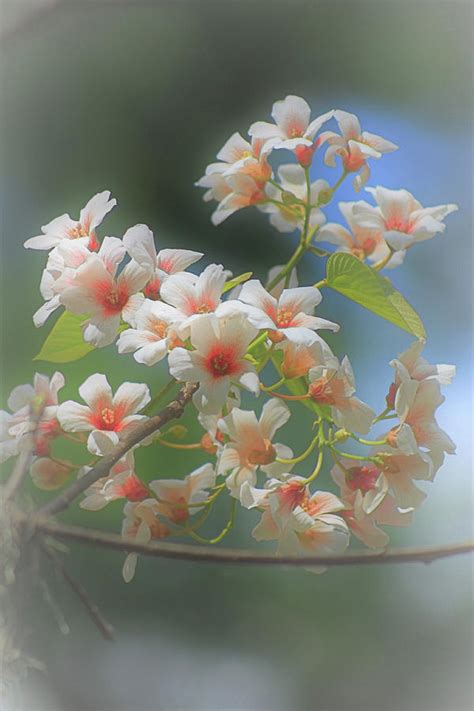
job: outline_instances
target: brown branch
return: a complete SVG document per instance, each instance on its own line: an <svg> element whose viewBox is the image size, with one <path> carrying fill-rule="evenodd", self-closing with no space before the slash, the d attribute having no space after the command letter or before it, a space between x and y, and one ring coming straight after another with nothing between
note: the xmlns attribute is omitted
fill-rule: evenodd
<svg viewBox="0 0 474 711"><path fill-rule="evenodd" d="M354 550L341 555L323 556L276 556L271 554L240 549L222 548L172 543L151 542L146 544L122 538L120 535L39 519L36 522L36 529L55 538L128 553L135 553L147 556L171 559L213 563L300 566L306 567L317 566L341 566L382 564L412 562L430 563L439 559L474 552L474 540L440 546L435 546L392 549L381 553L368 550L359 551Z"/></svg>
<svg viewBox="0 0 474 711"><path fill-rule="evenodd" d="M174 400L170 403L156 415L144 421L135 427L114 449L111 453L104 457L86 474L73 482L70 486L40 509L36 514L40 517L45 517L53 515L68 508L69 504L97 480L108 475L111 468L133 447L154 433L170 421L181 417L185 408L198 388L198 384L186 384L180 391Z"/></svg>
<svg viewBox="0 0 474 711"><path fill-rule="evenodd" d="M59 556L52 550L48 546L44 544L42 548L44 552L69 586L82 603L93 622L98 629L104 639L110 641L114 641L114 629L104 617L95 602L91 599L83 586L70 575Z"/></svg>

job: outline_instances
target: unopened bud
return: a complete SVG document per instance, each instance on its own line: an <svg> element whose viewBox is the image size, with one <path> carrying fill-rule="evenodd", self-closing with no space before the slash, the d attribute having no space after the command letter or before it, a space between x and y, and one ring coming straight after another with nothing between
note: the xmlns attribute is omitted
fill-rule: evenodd
<svg viewBox="0 0 474 711"><path fill-rule="evenodd" d="M333 192L331 188L326 188L328 189L321 190L318 195L318 201L319 205L324 205L330 202L332 198Z"/></svg>
<svg viewBox="0 0 474 711"><path fill-rule="evenodd" d="M179 424L173 426L166 432L167 436L178 440L182 440L188 433L188 429L186 426Z"/></svg>
<svg viewBox="0 0 474 711"><path fill-rule="evenodd" d="M341 430L336 431L334 435L334 441L337 442L342 442L346 441L349 437L350 436L348 432L343 429L339 429Z"/></svg>

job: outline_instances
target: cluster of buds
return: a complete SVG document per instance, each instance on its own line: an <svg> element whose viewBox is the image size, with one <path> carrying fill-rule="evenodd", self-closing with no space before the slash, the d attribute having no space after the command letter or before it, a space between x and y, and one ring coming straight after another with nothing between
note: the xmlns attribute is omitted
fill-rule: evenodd
<svg viewBox="0 0 474 711"><path fill-rule="evenodd" d="M455 453L455 445L438 425L434 413L443 400L440 388L453 380L454 366L431 365L420 355L425 341L417 340L391 364L395 373L380 415L356 396L355 377L348 357L338 358L319 332L339 330L339 325L314 314L323 297L317 286L299 286L296 266L307 251L319 252L314 242L325 241L379 269L399 265L410 247L444 230L443 218L457 208L453 204L424 208L407 190L367 189L376 205L363 201L339 204L349 228L327 223L323 211L346 176L352 174L358 191L370 177L368 162L398 148L391 142L362 130L355 115L334 109L312 120L306 100L291 95L273 105L273 123L259 121L250 125L248 141L236 133L226 142L197 184L207 190L203 198L219 202L211 220L217 224L239 209L252 205L268 214L277 231L299 233L299 247L286 264L271 269L266 280L234 278L221 264L210 264L196 273L202 252L167 248L157 251L152 231L141 223L128 229L122 239L98 235L97 229L116 203L107 190L94 196L81 211L77 222L65 214L42 227L42 234L27 241L25 247L50 251L39 288L45 302L34 315L35 326L41 326L57 308L83 317L81 339L97 348L115 345L119 354L132 354L137 362L152 369L160 362L167 365L171 383L196 383L193 404L202 433L197 442L185 442L175 426L156 433L131 447L106 475L87 488L80 507L95 512L117 499L125 500L123 537L143 541L184 534L199 542L217 542L232 529L237 507L260 510L262 518L252 533L256 540L277 540L279 553L339 553L348 546L351 534L371 548L384 548L389 540L384 527L406 525L426 496L414 482L433 480L446 455ZM1 416L0 458L4 461L26 450L33 451L32 478L41 489L60 488L70 476L83 477L98 459L107 456L152 414L157 401L145 383L122 383L114 395L105 374L91 374L78 390L82 402L58 400L65 378L57 371L51 378L36 373L34 384L15 387ZM151 478L135 467L135 448L144 446L173 448L180 455L193 449L208 461L183 479ZM306 451L297 456L287 444L275 440L276 433L299 413L311 413L312 426ZM198 531L215 503L226 491L231 501L230 521L214 539L205 539ZM342 175L332 187L320 179L311 182L310 169L321 151L328 166L341 162ZM94 459L80 466L55 456L55 440L68 438ZM337 494L313 489L313 483L330 462ZM274 171L270 161L273 151L286 150L293 160ZM129 581L135 572L136 554L127 556L123 576ZM372 429L388 421L391 426L385 433L366 439ZM332 120L337 122L340 133L321 129ZM264 383L272 369L276 374L272 386ZM305 476L293 470L311 465ZM349 441L357 451L340 449Z"/></svg>

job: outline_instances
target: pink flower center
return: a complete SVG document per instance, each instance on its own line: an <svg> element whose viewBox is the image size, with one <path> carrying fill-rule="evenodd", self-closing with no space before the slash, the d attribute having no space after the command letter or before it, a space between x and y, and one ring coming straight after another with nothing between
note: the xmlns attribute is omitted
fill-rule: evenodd
<svg viewBox="0 0 474 711"><path fill-rule="evenodd" d="M275 449L272 444L269 440L264 440L264 444L263 448L253 450L249 453L248 458L249 463L255 465L265 465L269 464L274 461L276 457L276 453Z"/></svg>
<svg viewBox="0 0 474 711"><path fill-rule="evenodd" d="M181 497L176 501L177 506L175 505L172 510L171 518L173 522L178 524L183 523L188 519L189 515L189 511L187 506L187 502L185 497Z"/></svg>
<svg viewBox="0 0 474 711"><path fill-rule="evenodd" d="M329 381L324 377L318 379L311 384L309 388L309 394L312 399L321 404L334 405L335 401L334 397L332 393Z"/></svg>
<svg viewBox="0 0 474 711"><path fill-rule="evenodd" d="M117 408L105 403L98 403L97 407L90 417L89 420L92 425L95 429L106 431L113 431L117 432L122 430L123 411L122 408L116 407Z"/></svg>
<svg viewBox="0 0 474 711"><path fill-rule="evenodd" d="M230 376L240 371L239 363L237 362L235 350L232 346L227 346L217 343L211 349L205 359L204 365L208 372L216 379L221 377Z"/></svg>
<svg viewBox="0 0 474 711"><path fill-rule="evenodd" d="M404 233L411 233L413 228L413 224L409 222L398 217L393 217L386 220L385 223L386 230L391 231L398 231Z"/></svg>
<svg viewBox="0 0 474 711"><path fill-rule="evenodd" d="M129 299L129 292L126 285L106 280L96 283L94 289L97 302L102 308L104 316L108 317L119 314L123 310Z"/></svg>
<svg viewBox="0 0 474 711"><path fill-rule="evenodd" d="M160 291L161 283L159 278L156 278L149 281L145 287L143 292L145 296L150 299L155 301L160 299Z"/></svg>
<svg viewBox="0 0 474 711"><path fill-rule="evenodd" d="M148 497L148 491L136 476L132 474L126 478L122 485L116 486L116 491L117 495L126 498L130 501L134 502L143 500Z"/></svg>
<svg viewBox="0 0 474 711"><path fill-rule="evenodd" d="M366 493L375 488L378 477L379 479L380 472L376 467L368 466L362 466L360 467L353 467L348 470L347 481L348 487L354 491L359 490L363 493Z"/></svg>
<svg viewBox="0 0 474 711"><path fill-rule="evenodd" d="M302 137L304 134L305 127L302 126L300 122L294 119L287 127L286 131L288 138L295 138Z"/></svg>
<svg viewBox="0 0 474 711"><path fill-rule="evenodd" d="M169 324L163 320L157 319L152 319L149 323L149 328L160 340L165 338L167 334L169 328Z"/></svg>
<svg viewBox="0 0 474 711"><path fill-rule="evenodd" d="M297 506L301 506L307 498L307 494L305 488L298 482L291 482L280 487L277 492L278 499L279 499L281 508L288 511L294 510Z"/></svg>

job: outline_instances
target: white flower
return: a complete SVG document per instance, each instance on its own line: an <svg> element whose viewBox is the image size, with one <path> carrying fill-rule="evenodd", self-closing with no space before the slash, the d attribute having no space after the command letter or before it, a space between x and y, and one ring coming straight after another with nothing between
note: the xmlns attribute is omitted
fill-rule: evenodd
<svg viewBox="0 0 474 711"><path fill-rule="evenodd" d="M220 202L228 195L232 192L232 188L227 181L225 176L223 174L227 167L226 163L214 163L207 166L205 175L195 182L195 186L207 189L203 196L203 200L206 202L213 200Z"/></svg>
<svg viewBox="0 0 474 711"><path fill-rule="evenodd" d="M59 434L60 429L57 421L58 399L58 392L65 385L64 376L57 370L51 378L39 373L35 373L33 385L26 384L15 387L12 391L7 402L10 412L0 410L0 462L4 462L11 457L17 455L22 451L34 446L34 453L38 455L46 455L49 450L49 444L52 439Z"/></svg>
<svg viewBox="0 0 474 711"><path fill-rule="evenodd" d="M249 135L265 141L279 139L273 143L273 148L293 150L301 146L311 146L315 136L323 124L331 118L334 112L330 111L316 118L311 121L311 110L308 104L303 98L289 94L285 99L274 102L271 115L276 124L261 121L257 121L250 126Z"/></svg>
<svg viewBox="0 0 474 711"><path fill-rule="evenodd" d="M117 277L111 274L103 260L97 254L92 256L76 270L73 275L62 275L55 284L60 294L60 302L65 306L66 310L76 314L89 314L90 318L84 330L84 340L98 347L109 345L115 340L122 318L128 322L132 321L135 312L143 301L143 296L140 292L147 282L147 272L133 260L125 267Z"/></svg>
<svg viewBox="0 0 474 711"><path fill-rule="evenodd" d="M79 393L86 405L79 404L73 401L67 401L59 406L57 413L58 420L65 431L73 432L90 431L87 447L92 454L102 456L109 441L112 445L116 445L122 436L147 417L137 414L151 400L148 386L144 384L126 382L121 385L114 396L105 374L93 374L79 388ZM98 432L103 434L96 437Z"/></svg>
<svg viewBox="0 0 474 711"><path fill-rule="evenodd" d="M316 340L314 332L317 329L329 329L335 331L339 329L338 325L325 319L313 316L311 312L321 301L321 293L315 287L299 287L292 289L284 289L278 299L267 292L258 280L250 280L244 284L238 299L248 305L246 311L249 321L259 329L269 329L271 338L276 342L286 338L296 343L308 345Z"/></svg>
<svg viewBox="0 0 474 711"><path fill-rule="evenodd" d="M227 277L226 271L222 265L210 264L198 277L184 273L170 276L163 285L161 291L161 298L176 309L181 321L179 328L179 333L187 338L190 326L204 314L214 313L218 318L226 317L243 311L242 303L234 300L222 302L221 298Z"/></svg>
<svg viewBox="0 0 474 711"><path fill-rule="evenodd" d="M156 495L158 499L157 512L176 524L185 524L189 517L203 508L195 505L190 509L188 504L197 504L205 501L209 495L209 489L215 485L216 474L212 465L208 463L200 467L189 474L183 479L161 479L150 482L149 487Z"/></svg>
<svg viewBox="0 0 474 711"><path fill-rule="evenodd" d="M135 468L133 451L129 450L125 456L114 465L107 476L100 479L86 489L84 493L84 499L80 502L79 506L87 511L98 511L106 506L109 502L124 498L130 501L142 501L149 497L150 493L135 473ZM102 433L96 433L96 438L102 446L101 450L105 455L112 451L114 444ZM84 476L92 467L82 467L77 476Z"/></svg>
<svg viewBox="0 0 474 711"><path fill-rule="evenodd" d="M145 544L153 540L164 538L170 534L170 528L158 518L158 509L159 505L155 498L150 498L142 501L134 502L128 501L124 508L124 513L125 517L122 526L122 536L125 540L129 539ZM137 553L131 553L126 556L122 571L125 582L129 582L134 578L138 557Z"/></svg>
<svg viewBox="0 0 474 711"><path fill-rule="evenodd" d="M375 414L371 408L352 395L355 391L355 379L349 360L346 355L338 369L321 366L316 366L309 371L309 378L310 382L309 393L312 400L321 405L330 405L333 419L339 426L351 431L366 434L370 430Z"/></svg>
<svg viewBox="0 0 474 711"><path fill-rule="evenodd" d="M226 179L231 191L222 200L212 214L211 219L212 223L216 226L220 224L226 219L237 211L246 207L253 205L257 205L268 198L265 188L252 177L241 172L229 175Z"/></svg>
<svg viewBox="0 0 474 711"><path fill-rule="evenodd" d="M428 378L418 382L417 387L411 390L411 395L408 394L408 389L403 389L404 397L395 398L395 404L399 410L398 415L402 423L400 427L395 427L388 435L389 444L397 447L407 454L418 454L426 459L426 450L433 465L433 474L439 469L444 460L444 453L455 454L456 446L446 432L440 428L435 417L435 411L443 403L445 398L441 393L439 384L435 378Z"/></svg>
<svg viewBox="0 0 474 711"><path fill-rule="evenodd" d="M117 342L117 346L119 354L134 352L134 357L137 362L150 366L154 365L165 357L171 348L182 344L176 332L184 319L183 315L171 306L162 302L146 299L132 317L134 328L125 330L121 333Z"/></svg>
<svg viewBox="0 0 474 711"><path fill-rule="evenodd" d="M291 204L279 206L272 203L262 205L259 209L270 214L270 222L279 232L292 232L296 229L302 230L305 222L305 207L297 202ZM286 193L292 193L298 200L307 201L307 191L305 173L304 169L298 164L287 164L278 167L278 176L281 187ZM310 198L311 205L317 203L319 194L324 190L328 190L329 186L325 180L319 179L311 183ZM314 208L311 212L309 222L309 228L323 225L326 219L324 213L319 209ZM267 195L274 200L281 200L281 191L275 186L271 184L267 188Z"/></svg>
<svg viewBox="0 0 474 711"><path fill-rule="evenodd" d="M354 213L360 225L367 228L378 230L392 249L396 251L406 249L417 243L431 238L437 233L443 233L445 229L444 218L458 209L457 205L451 204L425 208L405 189L393 190L379 186L365 189L372 194L377 204L377 208L362 202L354 207Z"/></svg>
<svg viewBox="0 0 474 711"><path fill-rule="evenodd" d="M147 272L148 278L144 291L146 297L155 300L160 299L160 289L163 282L172 274L181 273L203 256L201 252L182 249L164 249L157 252L155 246L153 234L145 224L138 224L128 229L123 238L123 242L130 257Z"/></svg>
<svg viewBox="0 0 474 711"><path fill-rule="evenodd" d="M47 264L41 279L40 290L45 302L32 317L36 327L42 326L50 315L61 305L60 295L63 289L71 285L76 270L90 258L96 254L87 247L87 241L81 238L76 240L63 240L50 252ZM111 275L115 275L118 267L125 255L125 249L121 240L114 237L105 237L96 256L100 258Z"/></svg>
<svg viewBox="0 0 474 711"><path fill-rule="evenodd" d="M354 466L350 467L350 460L346 460L347 470L347 475L336 465L330 473L333 479L340 488L340 497L346 507L340 514L346 522L353 534L369 547L377 549L384 548L389 543L389 538L385 531L379 528L378 525L406 526L410 524L412 519L412 511L399 511L396 500L388 491L388 483L386 477L373 465L361 467L359 462L354 461ZM417 488L417 493L421 494Z"/></svg>
<svg viewBox="0 0 474 711"><path fill-rule="evenodd" d="M340 155L345 171L350 172L362 172L352 181L357 192L366 183L370 175L370 170L367 163L367 159L372 158L378 159L385 153L393 152L398 149L397 145L381 137L366 131L362 132L358 118L353 114L339 110L335 110L334 115L342 135L329 131L319 135L319 145L327 141L329 145L325 155L325 164L331 166L335 166L335 157Z"/></svg>
<svg viewBox="0 0 474 711"><path fill-rule="evenodd" d="M178 347L169 353L169 369L172 376L181 381L199 383L199 388L193 397L193 401L198 410L207 414L217 413L224 404L232 382L238 382L245 388L257 395L259 394L259 380L254 368L244 357L250 343L258 332L246 319L242 314L225 319L219 319L210 314L191 325L190 332L190 340L195 350L191 351Z"/></svg>
<svg viewBox="0 0 474 711"><path fill-rule="evenodd" d="M364 207L370 208L369 204L363 201L357 202L339 202L339 208L350 228L350 230L336 223L330 223L323 225L316 235L316 240L331 243L339 248L335 251L348 252L362 260L368 258L372 263L383 259L389 254L389 248L379 229L363 227L359 224L357 209ZM398 266L403 262L405 251L401 250L392 256L385 268L392 268Z"/></svg>
<svg viewBox="0 0 474 711"><path fill-rule="evenodd" d="M256 482L256 472L259 467L269 476L275 477L288 470L288 465L283 465L276 462L276 458L291 458L293 454L291 449L285 445L272 443L276 430L283 426L290 418L290 411L284 403L271 399L264 405L259 421L253 411L246 411L236 408L228 415L219 421L219 430L229 437L230 442L226 443L220 456L218 466L218 473L223 474L230 471L226 483L233 497L239 498L241 486L246 480L253 486Z"/></svg>
<svg viewBox="0 0 474 711"><path fill-rule="evenodd" d="M110 191L103 191L90 199L80 213L79 220L73 220L68 214L64 214L54 219L49 223L41 228L43 234L28 239L23 246L27 248L43 250L48 250L59 244L63 240L87 237L91 248L97 245L95 230L101 223L108 212L117 204L115 199L110 199Z"/></svg>
<svg viewBox="0 0 474 711"><path fill-rule="evenodd" d="M256 540L278 540L277 554L283 555L300 554L328 555L342 553L347 547L349 540L349 530L341 514L345 507L344 503L330 492L317 491L312 496L300 477L291 477L285 483L275 482L273 490L269 489L265 496L260 497L258 505L264 508L261 520L251 533ZM324 567L310 568L314 572L324 572Z"/></svg>

